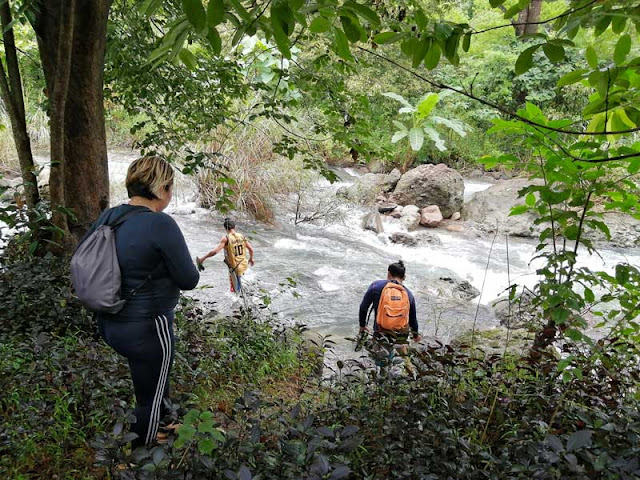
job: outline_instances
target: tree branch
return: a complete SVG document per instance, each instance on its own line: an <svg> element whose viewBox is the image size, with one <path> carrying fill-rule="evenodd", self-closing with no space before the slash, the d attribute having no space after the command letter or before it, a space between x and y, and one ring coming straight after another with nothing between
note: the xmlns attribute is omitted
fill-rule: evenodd
<svg viewBox="0 0 640 480"><path fill-rule="evenodd" d="M359 50L366 52L396 66L401 69L439 89L452 91L492 108L508 116L519 120L526 124L544 129L550 131L572 135L590 136L613 135L629 134L640 131L640 127L626 130L618 131L589 132L572 130L567 130L543 125L526 118L499 105L476 96L461 89L432 80L393 60L378 53L363 47L357 46Z"/></svg>

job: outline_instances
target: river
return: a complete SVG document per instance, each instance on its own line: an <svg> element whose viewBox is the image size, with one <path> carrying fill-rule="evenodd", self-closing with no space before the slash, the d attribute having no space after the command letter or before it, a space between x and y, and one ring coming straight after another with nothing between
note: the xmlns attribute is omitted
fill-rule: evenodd
<svg viewBox="0 0 640 480"><path fill-rule="evenodd" d="M377 235L361 228L362 217L371 209L353 206L344 208L342 221L321 226L306 224L294 226L292 213L283 208L276 208L276 219L273 226L238 217L238 229L250 237L256 252L256 266L248 270L244 282L255 295L272 298L271 308L289 323L301 323L336 342L335 354L344 357L352 351L352 344L344 338L356 335L360 299L371 282L386 277L387 265L402 258L407 266L406 284L416 297L419 324L422 334L446 342L475 325L480 329L499 325L489 304L504 292L510 282L530 287L535 284L537 263L530 263L535 249L535 241L515 238L507 239L503 236L481 236L468 231L454 232L438 229L431 231L440 238L442 244L408 247L389 243L388 234L405 230L398 221L385 216L384 223L385 233ZM197 207L192 179L180 177L177 182L174 199L167 212L173 216L181 227L193 256L201 256L214 247L223 235L222 215ZM238 298L229 292L227 271L220 255L208 261L198 289L191 294L223 313L228 313L240 305ZM596 270L611 270L619 262L640 263L640 251L607 248L599 251L601 256L580 254L580 263ZM114 202L125 201L124 178L133 155L110 153L111 191ZM482 292L480 297L465 301L454 298L440 277L457 277L466 280ZM338 171L342 181L332 185L325 181L317 182L316 196L333 196L338 187L354 182L355 171L346 169ZM465 181L465 202L475 193L489 187L489 183ZM295 280L295 288L283 287L288 278Z"/></svg>

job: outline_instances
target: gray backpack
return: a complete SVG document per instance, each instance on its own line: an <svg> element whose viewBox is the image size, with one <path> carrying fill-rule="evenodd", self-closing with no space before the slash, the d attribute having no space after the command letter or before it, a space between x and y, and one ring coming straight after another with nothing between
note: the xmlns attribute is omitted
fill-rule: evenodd
<svg viewBox="0 0 640 480"><path fill-rule="evenodd" d="M83 241L78 247L71 259L71 280L76 294L80 302L87 308L95 312L114 314L122 310L127 300L121 297L121 273L116 251L116 231L126 220L139 213L143 213L138 209L118 215L114 220L98 226ZM129 298L150 279L151 274L137 289L130 293Z"/></svg>

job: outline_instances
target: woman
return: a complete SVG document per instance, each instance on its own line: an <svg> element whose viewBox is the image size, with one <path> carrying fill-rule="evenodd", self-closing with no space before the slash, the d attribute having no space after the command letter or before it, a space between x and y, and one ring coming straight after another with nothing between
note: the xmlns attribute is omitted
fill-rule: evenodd
<svg viewBox="0 0 640 480"><path fill-rule="evenodd" d="M163 398L168 397L169 385L168 379L174 356L174 335L173 331L174 309L179 299L180 290L193 290L199 281L199 274L193 262L183 236L176 222L163 211L172 199L174 173L171 166L160 157L141 157L129 166L126 182L130 202L104 211L94 226L102 225L126 213L132 213L116 231L116 249L122 277L122 297L127 300L123 309L116 314L99 314L98 321L100 332L107 344L120 354L127 358L131 372L136 399L134 432L139 434L132 447L148 445L156 440L160 420L163 416Z"/></svg>

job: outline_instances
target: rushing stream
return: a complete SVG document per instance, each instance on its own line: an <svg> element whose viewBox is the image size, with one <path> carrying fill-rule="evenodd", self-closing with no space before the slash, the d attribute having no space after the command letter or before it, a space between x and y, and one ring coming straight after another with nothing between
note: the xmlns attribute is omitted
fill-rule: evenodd
<svg viewBox="0 0 640 480"><path fill-rule="evenodd" d="M370 210L360 207L352 207L345 211L343 221L323 226L303 224L294 227L291 213L282 208L276 212L276 222L272 225L238 219L238 229L249 236L256 252L256 266L248 270L244 281L254 293L261 289L273 299L272 309L290 321L303 323L321 335L330 335L337 344L336 354L343 356L352 351L352 344L343 339L356 335L359 303L367 287L372 281L385 277L388 264L401 258L407 265L406 285L415 293L420 328L424 335L446 341L471 328L475 322L478 328L487 328L499 324L488 304L504 292L510 282L530 286L536 282L536 263L530 264L535 246L534 241L512 238L508 240L503 236L481 236L470 231L452 232L440 229L430 230L442 240L440 245L424 244L415 248L389 243L389 233L405 230L398 221L388 217L384 218L385 233L379 235L361 228L362 217ZM173 203L166 212L173 215L182 229L192 254L201 256L214 247L223 235L222 216L197 207L193 185L190 179L181 178L177 183ZM193 295L207 302L215 302L215 309L227 314L240 302L229 290L227 271L220 255L208 261L199 288ZM581 255L581 263L595 270L610 270L618 262L640 263L640 250L600 250L602 257ZM128 164L134 157L130 155L110 154L113 203L125 200L124 181ZM482 293L480 298L465 301L457 299L443 285L439 277L457 277L468 281ZM339 172L342 182L337 185L319 181L317 195L333 196L338 187L352 183L354 171L347 169ZM466 182L465 202L475 193L489 187L488 183ZM290 277L296 281L295 289L280 287Z"/></svg>

